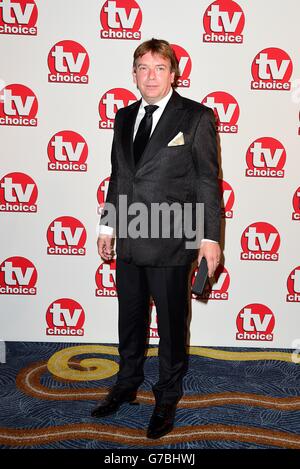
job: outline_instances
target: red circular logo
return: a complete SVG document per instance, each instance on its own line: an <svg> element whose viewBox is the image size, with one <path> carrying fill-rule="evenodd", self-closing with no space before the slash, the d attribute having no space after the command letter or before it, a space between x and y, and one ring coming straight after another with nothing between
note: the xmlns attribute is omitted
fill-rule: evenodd
<svg viewBox="0 0 300 469"><path fill-rule="evenodd" d="M237 340L248 340L271 341L273 340L273 332L275 325L275 318L273 312L266 306L262 304L256 303L247 305L242 308L237 317L236 322L238 332L237 332L236 336Z"/></svg>
<svg viewBox="0 0 300 469"><path fill-rule="evenodd" d="M38 190L35 182L29 175L18 172L14 172L6 175L0 180L0 211L9 212L20 212L35 213L37 210L36 200L37 202Z"/></svg>
<svg viewBox="0 0 300 469"><path fill-rule="evenodd" d="M293 196L292 202L294 210L293 217L292 215L293 220L300 220L300 185L295 192Z"/></svg>
<svg viewBox="0 0 300 469"><path fill-rule="evenodd" d="M14 256L3 261L0 266L0 294L12 294L35 295L36 293L37 271L33 263L26 258L19 256Z"/></svg>
<svg viewBox="0 0 300 469"><path fill-rule="evenodd" d="M73 299L67 298L61 298L51 303L48 308L46 314L47 329L46 330L47 335L72 336L77 336L75 335L84 336L84 331L85 314L81 305Z"/></svg>
<svg viewBox="0 0 300 469"><path fill-rule="evenodd" d="M140 29L142 21L142 12L137 2L133 0L107 0L102 7L100 14L100 21L103 28L100 33L102 39L124 39L141 40L141 34Z"/></svg>
<svg viewBox="0 0 300 469"><path fill-rule="evenodd" d="M235 197L233 189L229 183L222 179L219 179L219 186L222 199L222 216L225 218L232 218L233 216L233 211L232 209L234 204L235 198Z"/></svg>
<svg viewBox="0 0 300 469"><path fill-rule="evenodd" d="M110 179L110 177L108 177L103 180L102 181L99 186L97 191L98 211L98 212L101 216L105 203L106 197Z"/></svg>
<svg viewBox="0 0 300 469"><path fill-rule="evenodd" d="M288 292L286 300L289 302L300 302L300 266L298 266L292 270L288 277L287 282L287 286Z"/></svg>
<svg viewBox="0 0 300 469"><path fill-rule="evenodd" d="M95 275L95 279L97 287L96 292L96 296L111 297L116 297L117 295L115 280L116 270L116 260L114 259L111 261L106 261L102 263L98 268Z"/></svg>
<svg viewBox="0 0 300 469"><path fill-rule="evenodd" d="M74 41L68 40L62 40L54 45L51 49L48 55L48 67L50 72L48 76L48 82L59 83L87 84L88 82L89 56L85 48L80 44Z"/></svg>
<svg viewBox="0 0 300 469"><path fill-rule="evenodd" d="M293 66L291 58L284 50L277 48L266 48L259 52L255 57L252 63L252 67L251 68L253 81L251 83L251 88L259 90L290 90L291 86L290 80L293 70Z"/></svg>
<svg viewBox="0 0 300 469"><path fill-rule="evenodd" d="M254 260L277 261L279 257L278 252L280 244L280 235L276 228L272 225L266 222L255 222L247 227L244 231L241 238L241 245L243 251L241 255L241 260Z"/></svg>
<svg viewBox="0 0 300 469"><path fill-rule="evenodd" d="M38 11L37 6L34 0L4 0L1 5L0 26L3 35L4 34L36 35L37 31L36 24L38 16Z"/></svg>
<svg viewBox="0 0 300 469"><path fill-rule="evenodd" d="M118 110L133 103L138 100L133 93L126 89L120 88L115 88L106 92L101 98L99 104L99 111L100 119L99 128L104 129L111 129L113 128L115 116Z"/></svg>
<svg viewBox="0 0 300 469"><path fill-rule="evenodd" d="M214 283L211 283L211 281L207 281L202 294L200 297L201 299L218 300L228 300L228 291L230 283L230 277L229 273L223 264L219 264L214 274ZM191 279L191 285L193 285L197 274L198 267L196 267L193 272ZM199 296L192 294L193 298L197 299Z"/></svg>
<svg viewBox="0 0 300 469"><path fill-rule="evenodd" d="M213 109L214 113L215 113L218 131L224 133L237 133L238 129L238 125L237 124L240 112L238 103L233 96L226 92L221 91L217 91L209 94L202 100L202 104L203 104Z"/></svg>
<svg viewBox="0 0 300 469"><path fill-rule="evenodd" d="M85 246L87 234L84 225L76 218L68 216L63 216L54 220L49 226L47 232L48 247L47 252L51 255L85 255Z"/></svg>
<svg viewBox="0 0 300 469"><path fill-rule="evenodd" d="M218 0L209 5L204 14L203 20L203 24L205 32L203 36L203 41L206 42L235 43L243 43L243 37L242 33L245 25L245 17L242 9L237 3L231 0Z"/></svg>
<svg viewBox="0 0 300 469"><path fill-rule="evenodd" d="M281 142L274 138L270 137L262 137L252 142L247 151L246 156L246 161L248 169L246 171L246 176L255 177L284 177L284 167L286 160L286 152L284 147Z"/></svg>
<svg viewBox="0 0 300 469"><path fill-rule="evenodd" d="M88 154L88 147L84 138L79 134L70 130L65 130L59 132L52 136L49 142L47 150L50 163L48 163L48 170L65 171L87 171L87 166L86 162Z"/></svg>
<svg viewBox="0 0 300 469"><path fill-rule="evenodd" d="M179 63L179 67L181 75L180 76L178 82L178 86L181 87L189 87L190 85L190 79L189 79L191 71L192 66L192 62L190 56L186 50L182 47L178 45L172 44L171 44L176 56Z"/></svg>
<svg viewBox="0 0 300 469"><path fill-rule="evenodd" d="M0 111L1 125L24 126L37 126L37 120L36 116L38 109L38 101L33 91L29 88L21 84L10 84L0 90Z"/></svg>

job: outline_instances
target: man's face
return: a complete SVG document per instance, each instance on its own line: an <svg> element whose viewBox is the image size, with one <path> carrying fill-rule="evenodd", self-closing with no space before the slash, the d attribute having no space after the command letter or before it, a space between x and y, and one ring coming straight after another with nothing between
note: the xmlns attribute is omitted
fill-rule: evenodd
<svg viewBox="0 0 300 469"><path fill-rule="evenodd" d="M137 59L136 63L136 67L133 71L133 79L145 101L150 104L154 104L167 95L170 90L171 86L174 81L175 72L171 72L171 67L170 60L165 58L160 55L149 52Z"/></svg>

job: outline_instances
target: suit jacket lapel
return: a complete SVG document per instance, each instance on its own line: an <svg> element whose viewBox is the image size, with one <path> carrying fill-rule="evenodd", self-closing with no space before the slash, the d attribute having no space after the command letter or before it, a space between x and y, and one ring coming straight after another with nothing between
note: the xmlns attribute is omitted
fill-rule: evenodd
<svg viewBox="0 0 300 469"><path fill-rule="evenodd" d="M169 101L152 134L148 144L140 160L136 166L134 162L133 145L133 137L135 121L137 116L141 101L141 99L128 108L123 120L122 133L122 145L121 145L124 155L125 160L130 170L134 173L150 159L175 136L180 128L185 113L185 109L182 103L182 98L178 93L174 91Z"/></svg>
<svg viewBox="0 0 300 469"><path fill-rule="evenodd" d="M160 149L167 145L171 138L175 136L180 128L185 113L185 109L182 103L182 99L180 95L174 91L150 138L145 150L140 160L135 168L135 172L142 166L144 165L147 160L152 158Z"/></svg>
<svg viewBox="0 0 300 469"><path fill-rule="evenodd" d="M124 154L125 159L132 172L134 172L135 168L133 150L133 140L134 126L138 112L140 106L141 100L139 100L131 106L131 107L127 109L127 113L124 117L122 132L122 147Z"/></svg>

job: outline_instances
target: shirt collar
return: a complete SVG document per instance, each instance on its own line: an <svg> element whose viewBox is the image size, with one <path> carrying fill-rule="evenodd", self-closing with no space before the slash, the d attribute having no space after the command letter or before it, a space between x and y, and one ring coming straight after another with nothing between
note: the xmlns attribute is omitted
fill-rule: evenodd
<svg viewBox="0 0 300 469"><path fill-rule="evenodd" d="M173 92L173 88L171 86L171 88L167 95L162 98L162 99L155 103L155 105L159 106L163 111L171 97ZM150 105L144 99L143 97L142 100L140 107L140 110L144 109L145 106Z"/></svg>

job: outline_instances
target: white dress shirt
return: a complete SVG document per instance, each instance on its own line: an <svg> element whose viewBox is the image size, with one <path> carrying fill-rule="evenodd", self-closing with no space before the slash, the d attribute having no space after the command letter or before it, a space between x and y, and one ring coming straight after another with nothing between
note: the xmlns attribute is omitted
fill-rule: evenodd
<svg viewBox="0 0 300 469"><path fill-rule="evenodd" d="M152 115L152 124L151 135L153 132L167 104L173 93L173 89L171 88L167 95L162 98L162 99L155 103L155 105L159 106ZM145 114L145 106L149 105L142 97L142 99L136 119L134 127L134 131L133 138L134 139L137 132L139 126ZM102 234L114 235L114 229L111 227L99 224L97 227L97 232L98 236ZM217 241L206 239L202 239L201 242L208 241L215 242Z"/></svg>

